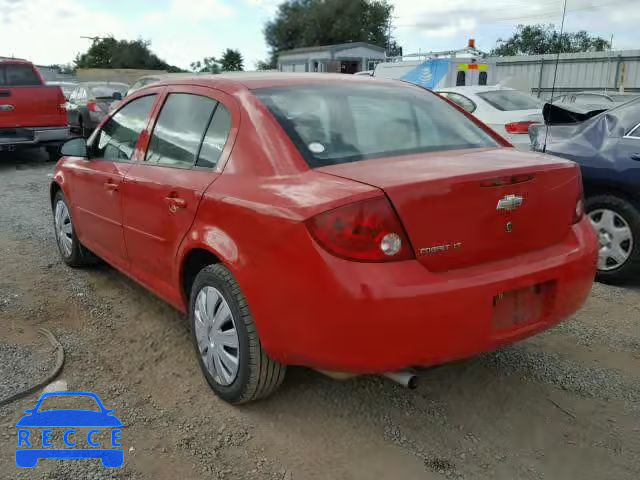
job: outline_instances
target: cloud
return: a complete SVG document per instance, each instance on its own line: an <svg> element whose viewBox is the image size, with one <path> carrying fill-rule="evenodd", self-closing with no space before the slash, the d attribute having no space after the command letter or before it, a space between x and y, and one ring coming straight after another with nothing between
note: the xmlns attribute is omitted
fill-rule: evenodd
<svg viewBox="0 0 640 480"><path fill-rule="evenodd" d="M72 60L77 52L87 50L88 40L79 38L81 35L104 36L110 34L118 36L123 34L122 23L115 17L108 14L92 12L80 2L73 0L28 0L0 0L0 56L13 56L31 59L40 64L66 63Z"/></svg>
<svg viewBox="0 0 640 480"><path fill-rule="evenodd" d="M154 23L169 23L173 25L179 22L190 22L179 25L183 28L191 24L206 21L221 19L226 19L235 15L235 10L221 0L193 0L189 1L179 0L172 0L168 9L153 11L144 17L144 21Z"/></svg>

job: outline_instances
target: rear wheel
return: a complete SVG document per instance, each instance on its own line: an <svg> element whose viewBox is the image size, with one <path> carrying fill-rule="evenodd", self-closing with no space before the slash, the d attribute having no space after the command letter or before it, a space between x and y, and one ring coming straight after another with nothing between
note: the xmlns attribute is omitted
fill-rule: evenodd
<svg viewBox="0 0 640 480"><path fill-rule="evenodd" d="M586 203L588 216L598 236L600 246L598 264L598 281L613 283L626 280L640 273L640 213L636 207L625 199L611 195L601 195L588 198Z"/></svg>
<svg viewBox="0 0 640 480"><path fill-rule="evenodd" d="M45 150L48 156L48 161L51 162L56 162L59 160L60 156L60 148L57 146L46 146Z"/></svg>
<svg viewBox="0 0 640 480"><path fill-rule="evenodd" d="M210 386L219 397L232 404L241 404L268 396L281 384L284 378L286 367L268 356L262 348L254 322L245 298L235 278L223 265L215 264L203 268L195 278L191 293L189 314L192 330L192 338L200 366Z"/></svg>
<svg viewBox="0 0 640 480"><path fill-rule="evenodd" d="M62 191L58 190L55 195L53 203L54 227L58 249L63 260L68 266L77 267L93 264L97 261L95 255L83 246L77 237L75 232L69 207Z"/></svg>

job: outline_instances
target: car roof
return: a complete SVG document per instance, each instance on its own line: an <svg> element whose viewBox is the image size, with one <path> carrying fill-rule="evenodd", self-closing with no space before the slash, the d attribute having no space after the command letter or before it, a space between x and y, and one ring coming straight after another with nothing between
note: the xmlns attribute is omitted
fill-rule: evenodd
<svg viewBox="0 0 640 480"><path fill-rule="evenodd" d="M448 87L438 88L434 90L440 92L450 92L464 94L473 94L480 93L488 91L507 90L513 90L515 89L497 85L491 86L466 86Z"/></svg>
<svg viewBox="0 0 640 480"><path fill-rule="evenodd" d="M129 85L125 83L121 82L105 81L91 81L87 82L81 82L76 85L81 86L90 87L101 86L105 86L112 85L123 86L128 87Z"/></svg>
<svg viewBox="0 0 640 480"><path fill-rule="evenodd" d="M399 81L376 79L363 75L357 75L325 73L252 72L228 72L220 74L194 74L190 76L175 78L163 78L152 86L194 84L215 87L226 85L239 85L249 89L272 88L310 84L336 84L370 82L376 84L398 85Z"/></svg>
<svg viewBox="0 0 640 480"><path fill-rule="evenodd" d="M0 58L0 64L15 64L28 65L32 65L32 62L25 60L21 59L5 58Z"/></svg>

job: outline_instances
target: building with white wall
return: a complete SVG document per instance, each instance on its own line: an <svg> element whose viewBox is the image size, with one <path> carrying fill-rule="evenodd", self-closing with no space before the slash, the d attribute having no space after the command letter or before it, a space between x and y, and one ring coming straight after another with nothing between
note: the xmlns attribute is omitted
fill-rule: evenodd
<svg viewBox="0 0 640 480"><path fill-rule="evenodd" d="M323 72L354 73L365 70L373 70L376 64L385 60L385 48L362 42L349 43L332 45L301 48L278 52L278 70L286 72Z"/></svg>

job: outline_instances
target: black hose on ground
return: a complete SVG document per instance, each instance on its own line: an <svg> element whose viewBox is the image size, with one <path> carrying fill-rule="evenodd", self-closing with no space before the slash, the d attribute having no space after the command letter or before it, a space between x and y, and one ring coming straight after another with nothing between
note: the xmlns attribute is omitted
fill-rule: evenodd
<svg viewBox="0 0 640 480"><path fill-rule="evenodd" d="M55 379L61 370L64 363L65 356L63 347L54 335L48 329L41 327L38 331L48 339L52 346L56 348L56 361L54 369L41 381L38 383L9 397L0 400L0 406L3 406L24 397L45 386Z"/></svg>

